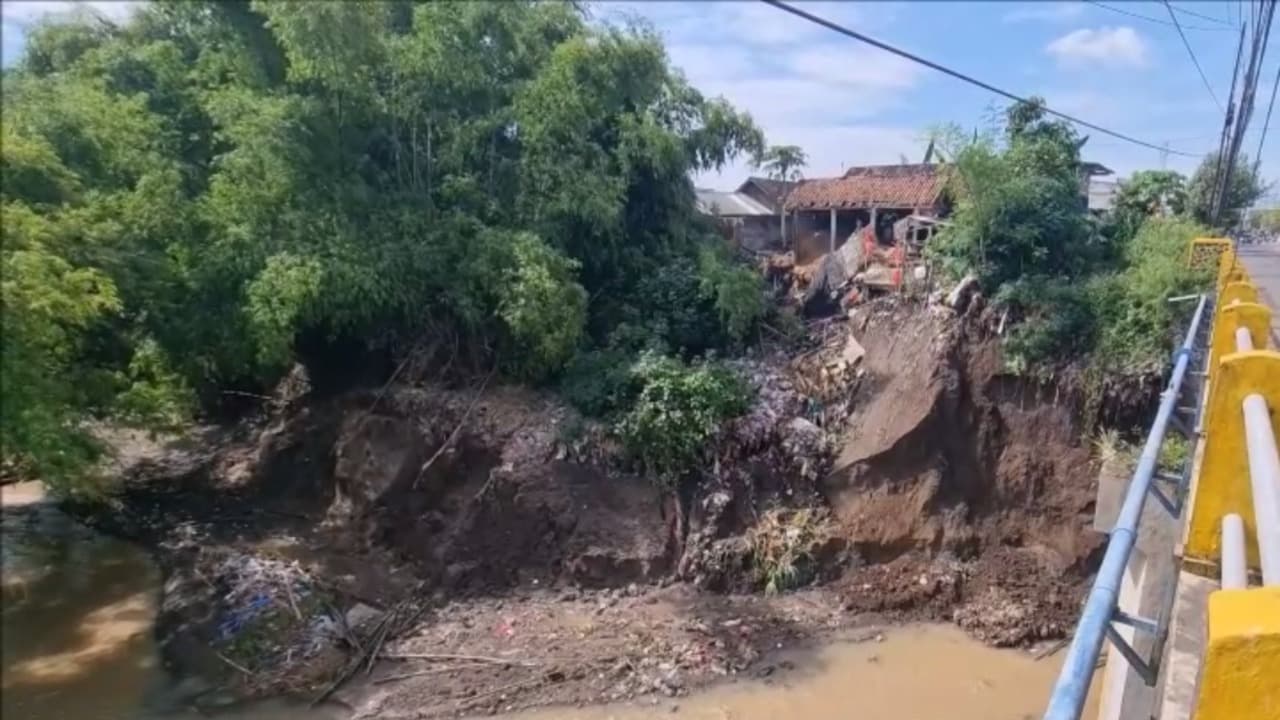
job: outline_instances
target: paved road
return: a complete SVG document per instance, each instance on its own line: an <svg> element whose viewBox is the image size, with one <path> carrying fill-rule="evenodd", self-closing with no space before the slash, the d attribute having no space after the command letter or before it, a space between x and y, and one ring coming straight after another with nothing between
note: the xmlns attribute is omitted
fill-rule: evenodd
<svg viewBox="0 0 1280 720"><path fill-rule="evenodd" d="M1264 302L1273 310L1271 334L1273 348L1280 348L1280 243L1273 243L1243 245L1238 246L1238 257L1248 272L1253 282L1258 286Z"/></svg>

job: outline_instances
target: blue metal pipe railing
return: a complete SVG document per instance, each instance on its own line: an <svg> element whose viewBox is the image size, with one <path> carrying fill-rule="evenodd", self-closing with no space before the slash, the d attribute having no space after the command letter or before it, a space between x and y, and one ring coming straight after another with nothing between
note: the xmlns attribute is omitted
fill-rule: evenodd
<svg viewBox="0 0 1280 720"><path fill-rule="evenodd" d="M1207 300L1207 296L1201 296L1183 343L1176 352L1172 373L1128 488L1114 528L1111 532L1101 565L1088 596L1073 638L1043 720L1080 720L1104 638L1115 614L1121 581L1136 541L1141 514L1157 468L1160 451L1188 369Z"/></svg>

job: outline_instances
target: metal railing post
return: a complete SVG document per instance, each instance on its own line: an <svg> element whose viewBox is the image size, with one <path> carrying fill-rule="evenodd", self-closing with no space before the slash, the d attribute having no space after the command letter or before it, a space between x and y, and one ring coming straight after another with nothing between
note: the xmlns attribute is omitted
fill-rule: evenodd
<svg viewBox="0 0 1280 720"><path fill-rule="evenodd" d="M1247 570L1245 548L1245 532L1243 519L1239 514L1226 514L1222 519L1221 589L1243 589L1247 587Z"/></svg>
<svg viewBox="0 0 1280 720"><path fill-rule="evenodd" d="M1174 367L1127 491L1115 525L1110 535L1102 562L1089 594L1044 716L1044 720L1078 720L1082 713L1104 638L1116 609L1121 580L1136 541L1138 523L1158 465L1159 453L1185 377L1207 300L1207 296L1201 296L1185 338L1175 355Z"/></svg>
<svg viewBox="0 0 1280 720"><path fill-rule="evenodd" d="M1261 395L1253 394L1244 398L1243 407L1254 514L1260 564L1264 586L1280 585L1280 458L1266 400Z"/></svg>

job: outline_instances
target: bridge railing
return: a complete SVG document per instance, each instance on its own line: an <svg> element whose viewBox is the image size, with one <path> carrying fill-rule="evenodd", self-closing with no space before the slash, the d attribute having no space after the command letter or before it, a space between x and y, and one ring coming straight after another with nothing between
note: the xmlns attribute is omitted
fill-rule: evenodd
<svg viewBox="0 0 1280 720"><path fill-rule="evenodd" d="M1210 594L1206 610L1206 634L1193 715L1194 720L1256 720L1280 718L1280 454L1277 450L1277 431L1280 427L1280 352L1268 348L1272 310L1259 300L1259 291L1229 246L1221 253L1217 289L1218 302L1213 324L1200 460L1191 497L1183 547L1183 568L1221 579L1221 589ZM1251 575L1260 580L1261 587L1249 588Z"/></svg>
<svg viewBox="0 0 1280 720"><path fill-rule="evenodd" d="M1274 720L1280 717L1280 462L1276 432L1280 427L1280 353L1267 349L1271 315L1227 239L1197 239L1188 250L1188 263L1218 262L1213 301L1201 296L1185 339L1175 354L1174 368L1129 487L1044 717L1048 720L1079 720L1105 636L1149 686L1156 683L1168 629L1169 601L1156 619L1136 618L1117 607L1121 578L1131 555L1146 495L1151 493L1175 516L1182 514L1182 497L1190 497L1182 549L1182 568L1221 579L1223 589L1211 594L1205 609L1207 629L1193 714L1194 720ZM1181 479L1156 473L1156 461L1165 435L1177 428L1199 443ZM1117 622L1154 635L1151 656L1143 659L1115 629ZM1203 372L1188 371L1198 349L1206 356ZM1251 571L1261 578L1262 587L1249 589ZM1179 394L1194 394L1189 403L1178 403ZM1161 489L1161 482L1172 485L1172 499Z"/></svg>
<svg viewBox="0 0 1280 720"><path fill-rule="evenodd" d="M1186 485L1186 476L1167 475L1157 472L1161 448L1170 430L1192 436L1197 425L1204 375L1191 373L1194 350L1203 345L1202 332L1209 298L1194 295L1197 305L1182 343L1175 352L1172 372L1125 495L1118 517L1110 534L1100 567L1089 593L1044 718L1048 720L1078 720L1082 713L1105 637L1111 641L1126 659L1150 684L1155 682L1168 624L1166 608L1159 619L1151 620L1126 613L1117 607L1122 579L1136 543L1138 528L1147 496L1152 494L1167 511L1176 516L1181 513L1181 501ZM1151 656L1143 659L1115 628L1117 622L1157 636Z"/></svg>

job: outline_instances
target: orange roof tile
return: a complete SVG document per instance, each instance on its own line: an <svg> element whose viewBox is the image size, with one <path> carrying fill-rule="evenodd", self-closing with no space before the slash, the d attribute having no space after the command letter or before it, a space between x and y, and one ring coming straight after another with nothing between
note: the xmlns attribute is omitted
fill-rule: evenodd
<svg viewBox="0 0 1280 720"><path fill-rule="evenodd" d="M874 207L901 208L930 208L937 202L943 188L943 181L936 164L907 164L903 165L868 166L851 168L840 178L806 180L790 192L785 203L787 209L869 208Z"/></svg>

